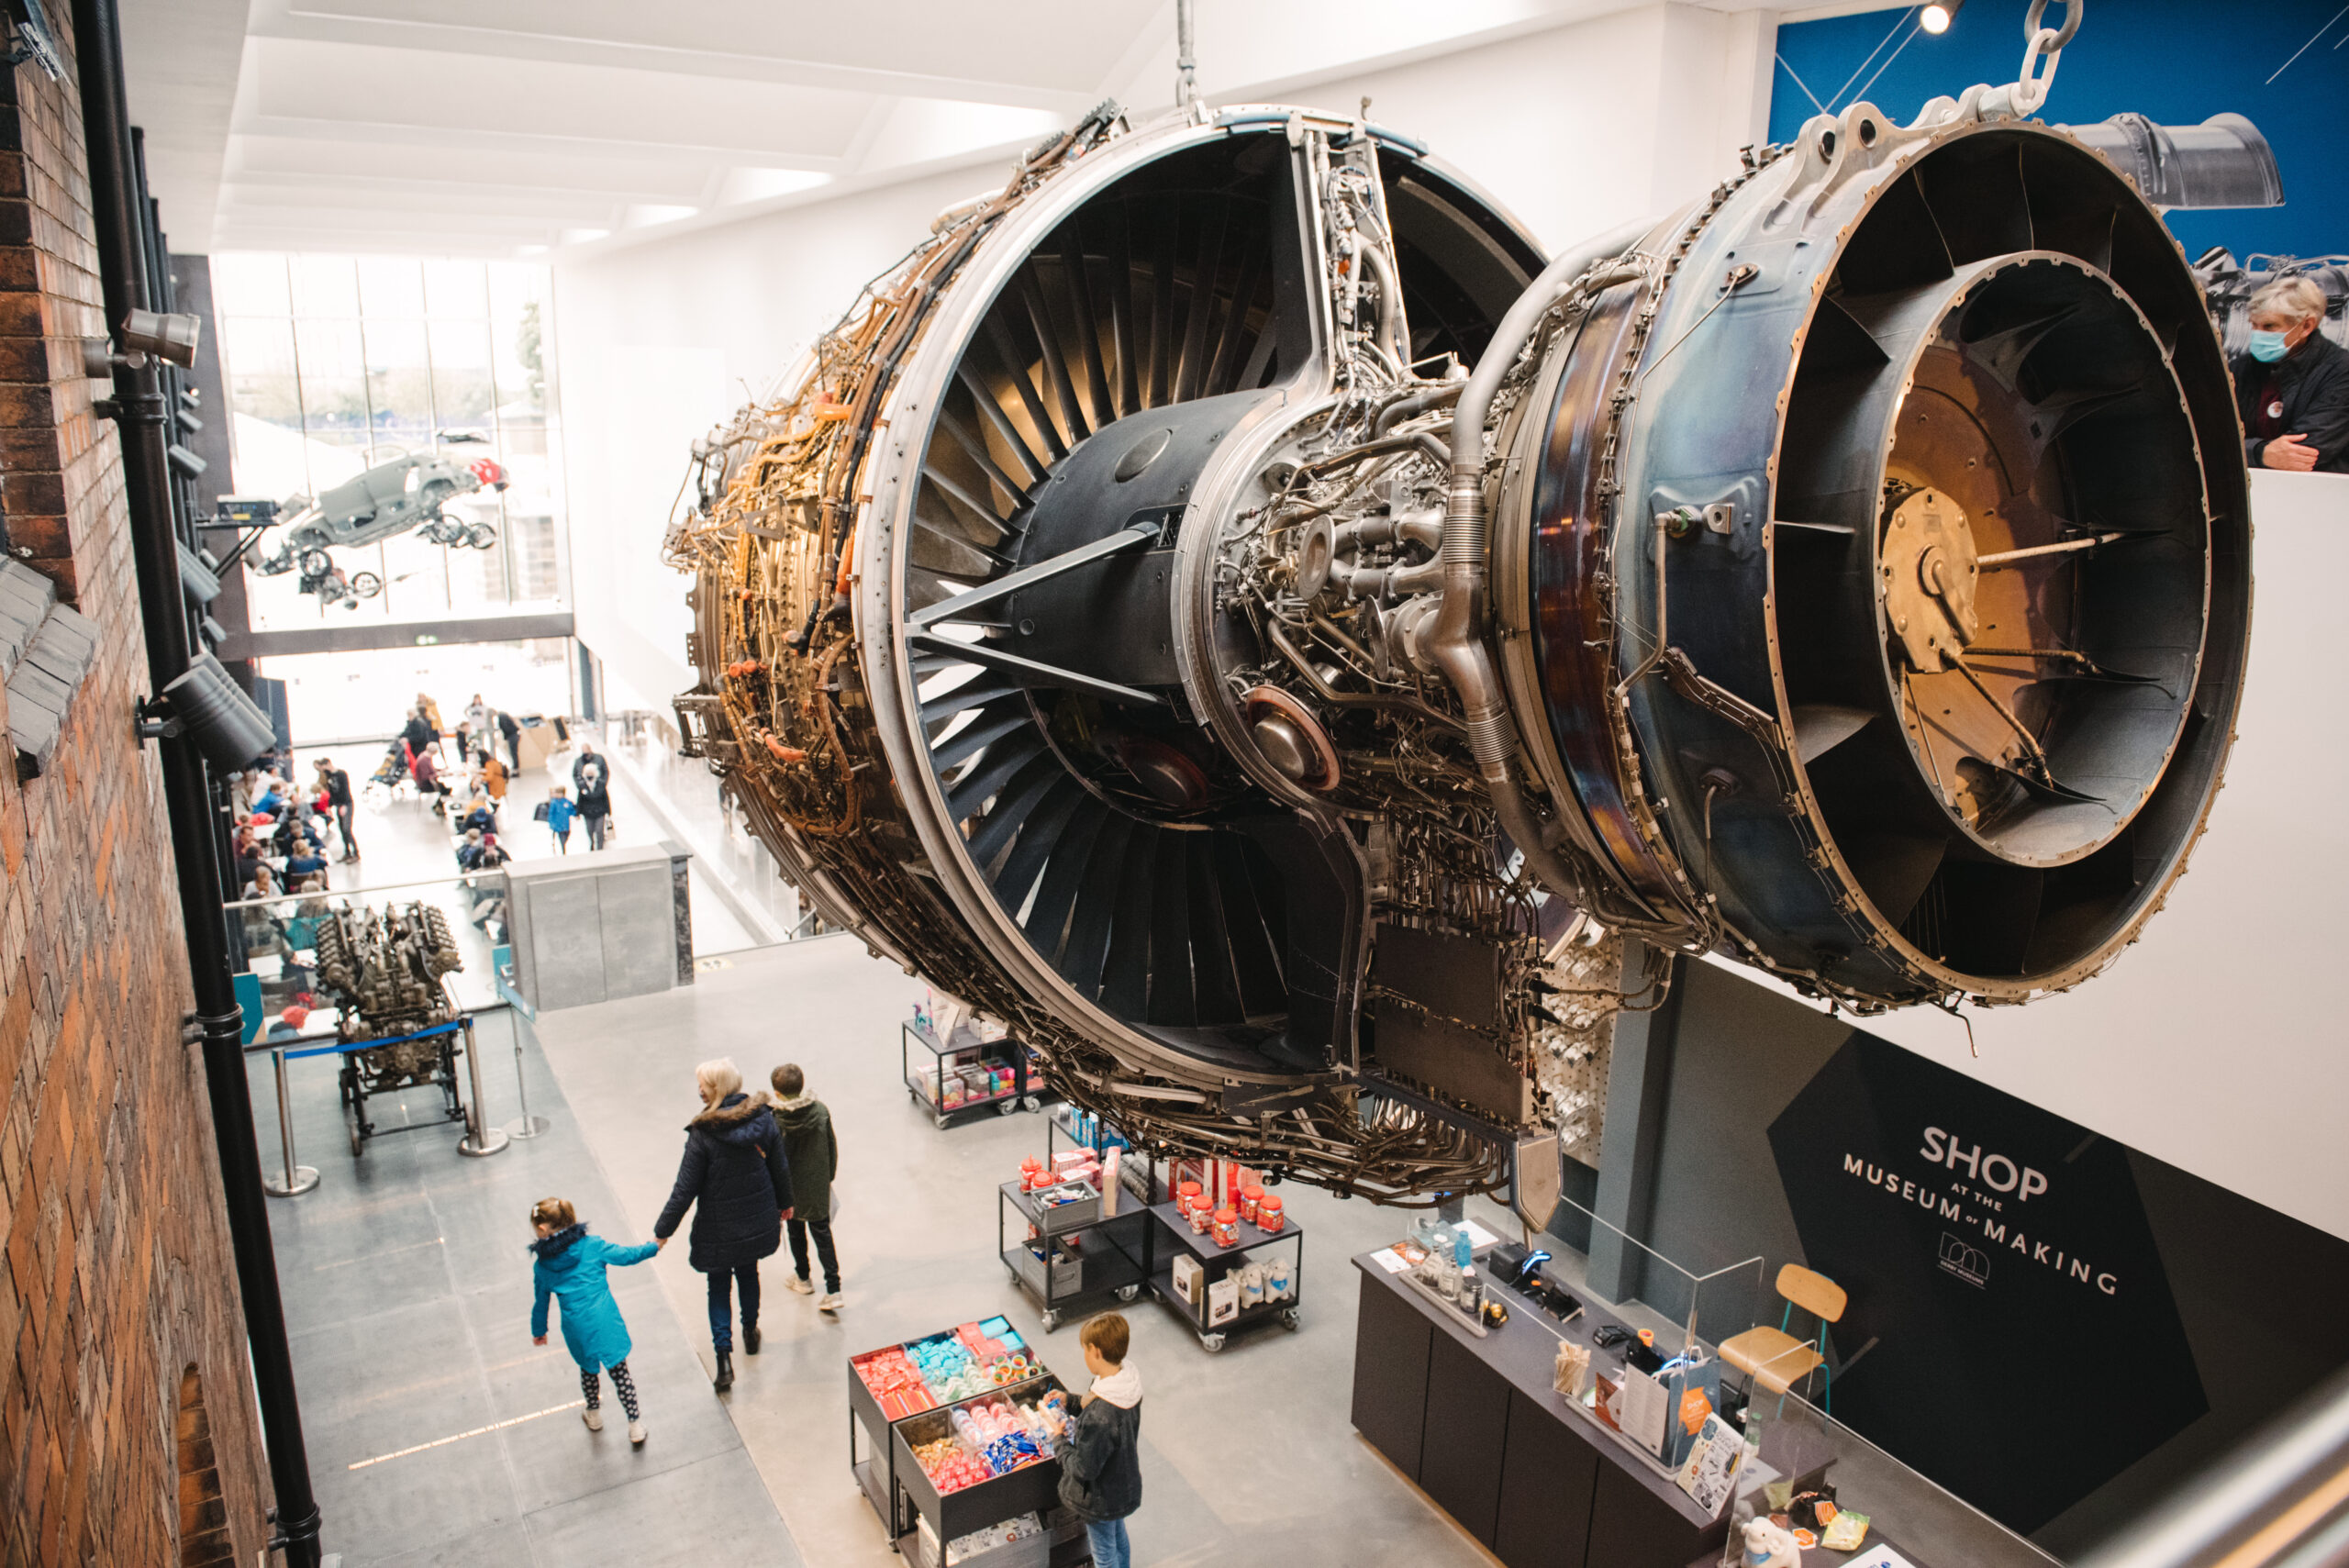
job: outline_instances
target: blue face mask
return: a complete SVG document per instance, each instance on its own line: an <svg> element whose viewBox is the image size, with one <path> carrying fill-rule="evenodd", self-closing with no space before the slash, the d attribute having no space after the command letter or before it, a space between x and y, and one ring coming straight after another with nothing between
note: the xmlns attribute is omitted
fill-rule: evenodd
<svg viewBox="0 0 2349 1568"><path fill-rule="evenodd" d="M2273 363L2284 358L2289 350L2283 332L2254 329L2249 335L2248 352L2255 360L2264 363Z"/></svg>

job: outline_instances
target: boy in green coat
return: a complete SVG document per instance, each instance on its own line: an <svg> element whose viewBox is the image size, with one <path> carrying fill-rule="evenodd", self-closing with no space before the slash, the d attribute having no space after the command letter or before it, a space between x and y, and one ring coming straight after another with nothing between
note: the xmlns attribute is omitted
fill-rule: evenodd
<svg viewBox="0 0 2349 1568"><path fill-rule="evenodd" d="M787 1063L774 1069L770 1079L778 1102L771 1107L783 1134L784 1150L793 1175L794 1207L786 1229L796 1274L785 1284L795 1294L812 1294L807 1240L811 1233L824 1273L825 1293L817 1305L821 1311L834 1314L844 1303L832 1231L829 1188L837 1171L837 1142L827 1106L806 1092L805 1075L799 1065Z"/></svg>

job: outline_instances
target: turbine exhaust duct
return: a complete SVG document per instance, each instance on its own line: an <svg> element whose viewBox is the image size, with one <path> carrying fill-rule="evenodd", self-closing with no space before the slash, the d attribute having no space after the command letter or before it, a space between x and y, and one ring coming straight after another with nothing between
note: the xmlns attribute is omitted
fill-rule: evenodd
<svg viewBox="0 0 2349 1568"><path fill-rule="evenodd" d="M683 731L823 917L993 1015L1047 1054L1057 1084L1149 1148L1218 1154L1386 1201L1506 1186L1523 1140L1554 1130L1568 1153L1595 1137L1612 1014L1656 1003L1673 952L1722 951L1844 1006L2021 1002L2093 976L2142 930L2199 835L2232 734L2250 614L2247 488L2228 376L2193 277L2146 198L2082 139L2016 117L2011 90L1976 88L1900 128L1866 104L1811 123L1696 205L1550 264L1503 211L1412 142L1357 119L1256 106L1130 128L1108 106L1028 159L1000 195L961 210L818 343L791 392L696 445L694 506L669 530L668 558L696 576Z"/></svg>

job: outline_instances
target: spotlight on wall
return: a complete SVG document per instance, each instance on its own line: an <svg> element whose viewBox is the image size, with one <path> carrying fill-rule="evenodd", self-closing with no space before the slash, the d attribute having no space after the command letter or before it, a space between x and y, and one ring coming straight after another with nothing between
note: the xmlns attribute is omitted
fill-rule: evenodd
<svg viewBox="0 0 2349 1568"><path fill-rule="evenodd" d="M128 313L118 331L118 341L125 350L134 353L146 353L184 369L193 367L201 328L201 317L189 313L164 314L135 309Z"/></svg>
<svg viewBox="0 0 2349 1568"><path fill-rule="evenodd" d="M1937 0L1922 6L1919 18L1920 27L1927 33L1939 35L1946 32L1958 12L1962 9L1965 0Z"/></svg>
<svg viewBox="0 0 2349 1568"><path fill-rule="evenodd" d="M192 660L186 672L167 684L151 703L141 705L139 732L142 739L185 735L216 768L225 771L239 770L273 745L275 737L269 717L234 681L217 659L207 651Z"/></svg>

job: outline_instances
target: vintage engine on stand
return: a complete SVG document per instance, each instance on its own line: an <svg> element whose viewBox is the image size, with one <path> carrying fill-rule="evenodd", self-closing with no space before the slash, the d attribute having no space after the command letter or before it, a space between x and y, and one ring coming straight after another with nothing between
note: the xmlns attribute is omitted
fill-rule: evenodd
<svg viewBox="0 0 2349 1568"><path fill-rule="evenodd" d="M440 1087L447 1121L465 1120L456 1074L457 1029L410 1038L461 1020L461 1013L443 978L462 969L462 959L440 909L419 902L375 910L340 908L320 921L316 940L319 986L335 1000L340 1015L338 1038L344 1046L376 1039L395 1041L377 1048L348 1051L341 1057L340 1096L354 1156L376 1129L366 1115L366 1102L373 1097L417 1087Z"/></svg>
<svg viewBox="0 0 2349 1568"><path fill-rule="evenodd" d="M2022 1002L2094 976L2157 910L2202 826L2230 741L2249 629L2249 516L2228 378L2192 275L2156 215L2098 140L2030 120L2043 84L1939 98L1904 128L1865 104L1817 118L1692 206L1543 260L1503 212L1408 139L1362 121L1282 107L1190 113L1132 131L1108 107L1024 159L1002 193L953 210L815 347L787 390L696 448L698 503L671 528L670 559L695 573L696 689L677 703L689 751L710 759L803 895L872 947L1013 1024L1070 1095L1151 1147L1212 1152L1384 1199L1502 1185L1518 1143L1550 1132L1593 1164L1613 1015L1661 1000L1674 953L1724 953L1851 1008Z"/></svg>

